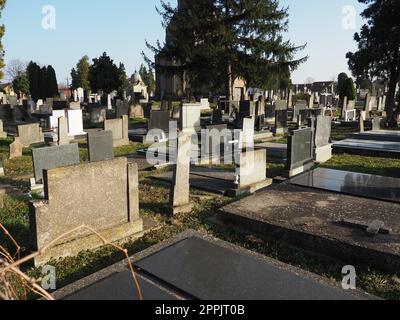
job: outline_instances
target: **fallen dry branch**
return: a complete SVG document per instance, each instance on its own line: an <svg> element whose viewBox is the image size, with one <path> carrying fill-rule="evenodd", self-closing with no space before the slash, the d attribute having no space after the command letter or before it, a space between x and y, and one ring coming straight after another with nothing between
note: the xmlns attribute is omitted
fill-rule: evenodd
<svg viewBox="0 0 400 320"><path fill-rule="evenodd" d="M31 291L37 294L41 297L47 300L54 300L54 298L37 283L37 279L31 278L20 270L20 266L43 254L61 240L78 231L85 229L98 237L102 241L104 245L108 245L124 253L127 260L132 277L135 286L140 300L143 299L141 289L135 273L133 265L128 253L128 250L116 244L114 244L108 241L98 232L89 226L83 225L67 232L61 235L52 241L47 245L38 251L31 254L23 258L20 258L21 247L19 245L4 226L0 222L0 227L16 248L16 252L14 256L19 258L16 261L7 250L0 246L0 299L5 300L18 300L18 295L15 289L11 284L10 278L13 277L19 279L23 291L23 295L26 296L26 291Z"/></svg>

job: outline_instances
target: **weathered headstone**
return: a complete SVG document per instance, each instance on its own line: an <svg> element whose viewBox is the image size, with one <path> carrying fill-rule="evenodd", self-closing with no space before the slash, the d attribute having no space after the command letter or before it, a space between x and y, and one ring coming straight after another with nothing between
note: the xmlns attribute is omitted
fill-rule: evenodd
<svg viewBox="0 0 400 320"><path fill-rule="evenodd" d="M23 150L24 146L21 142L20 138L19 137L15 137L14 140L14 142L10 144L10 154L9 159L12 159L20 157L23 155Z"/></svg>
<svg viewBox="0 0 400 320"><path fill-rule="evenodd" d="M373 131L377 131L381 130L381 118L379 117L374 117L372 120L372 129Z"/></svg>
<svg viewBox="0 0 400 320"><path fill-rule="evenodd" d="M7 132L4 132L4 129L3 122L4 121L0 120L0 139L4 139L7 138Z"/></svg>
<svg viewBox="0 0 400 320"><path fill-rule="evenodd" d="M190 189L189 180L190 172L191 150L191 145L192 143L190 134L181 133L178 137L177 146L177 156L176 163L174 167L173 178L173 182L171 187L170 198L170 206L172 214L185 213L192 211L192 206L190 203Z"/></svg>
<svg viewBox="0 0 400 320"><path fill-rule="evenodd" d="M264 182L266 179L266 149L260 149L258 150L251 150L244 152L240 152L239 179L239 189L245 188L258 183Z"/></svg>
<svg viewBox="0 0 400 320"><path fill-rule="evenodd" d="M180 119L181 125L181 129L184 130L193 130L197 131L201 129L200 119L201 117L201 105L199 104L183 104L181 110Z"/></svg>
<svg viewBox="0 0 400 320"><path fill-rule="evenodd" d="M68 133L68 121L66 117L62 117L58 118L58 126L57 131L58 141L58 145L65 145L70 143L70 139Z"/></svg>
<svg viewBox="0 0 400 320"><path fill-rule="evenodd" d="M21 125L17 126L17 135L20 139L21 143L25 146L23 147L28 147L33 144L44 143L44 136L40 127L38 123L34 123L36 124L31 124Z"/></svg>
<svg viewBox="0 0 400 320"><path fill-rule="evenodd" d="M112 131L106 131L100 130L102 131L91 131L87 133L88 146L89 160L92 162L98 161L109 160L114 159L113 138Z"/></svg>
<svg viewBox="0 0 400 320"><path fill-rule="evenodd" d="M41 265L50 259L68 256L73 256L84 250L92 250L103 245L103 240L87 229L79 228L83 225L87 226L99 233L110 242L116 242L143 231L143 221L139 218L138 201L138 171L137 164L128 164L126 157L118 159L45 170L44 179L45 201L32 201L31 206L30 217L31 231L33 238L34 250L40 250L53 241L64 235L54 246L35 259L35 265ZM66 232L74 230L76 231L65 236Z"/></svg>
<svg viewBox="0 0 400 320"><path fill-rule="evenodd" d="M36 183L42 183L43 177L43 170L51 169L66 166L75 165L80 163L79 154L79 149L78 144L67 144L69 145L55 146L42 148L32 149L32 158Z"/></svg>
<svg viewBox="0 0 400 320"><path fill-rule="evenodd" d="M105 120L104 125L104 130L107 131L111 131L113 135L113 143L114 147L117 147L125 145L129 145L128 127L129 123L128 116L123 116L122 118L118 119Z"/></svg>
<svg viewBox="0 0 400 320"><path fill-rule="evenodd" d="M332 145L330 142L332 123L332 118L324 116L318 116L315 121L314 136L314 160L318 163L324 163L332 158Z"/></svg>

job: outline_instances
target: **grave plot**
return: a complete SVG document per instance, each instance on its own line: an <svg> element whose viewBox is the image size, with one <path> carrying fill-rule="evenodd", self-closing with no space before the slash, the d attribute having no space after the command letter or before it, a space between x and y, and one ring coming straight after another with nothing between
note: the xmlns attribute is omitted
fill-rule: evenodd
<svg viewBox="0 0 400 320"><path fill-rule="evenodd" d="M373 156L380 156L385 157L400 158L400 131L382 130L373 130L354 134L348 139L336 142L333 145L334 152L338 153L343 152L353 154Z"/></svg>
<svg viewBox="0 0 400 320"><path fill-rule="evenodd" d="M220 300L348 300L375 299L373 297L357 291L346 291L340 288L336 283L327 281L316 275L254 253L217 239L205 236L190 230L178 236L145 251L133 257L138 275L138 279L145 300L156 299L166 300L171 299ZM55 298L73 300L112 300L119 299L132 300L137 298L136 289L127 268L126 262L122 262L69 286L55 293Z"/></svg>
<svg viewBox="0 0 400 320"><path fill-rule="evenodd" d="M398 272L400 265L400 223L398 216L400 205L396 203L367 198L363 198L284 183L279 185L274 185L256 194L221 208L218 216L219 220L257 233L266 234L295 245L341 259L354 266L362 264L390 272Z"/></svg>
<svg viewBox="0 0 400 320"><path fill-rule="evenodd" d="M388 177L335 170L320 168L314 170L295 177L290 180L290 184L319 189L368 198L369 198L400 203L400 179Z"/></svg>

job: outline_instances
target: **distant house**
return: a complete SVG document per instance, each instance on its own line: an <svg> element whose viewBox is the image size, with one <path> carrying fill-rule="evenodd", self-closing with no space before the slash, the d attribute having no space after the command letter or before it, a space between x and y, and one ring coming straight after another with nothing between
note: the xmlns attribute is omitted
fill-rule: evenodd
<svg viewBox="0 0 400 320"><path fill-rule="evenodd" d="M292 88L294 93L296 94L305 93L317 93L321 94L325 93L330 94L335 94L335 89L336 85L335 81L322 81L318 82L314 82L309 84L294 84Z"/></svg>
<svg viewBox="0 0 400 320"><path fill-rule="evenodd" d="M71 88L63 84L59 84L61 85L58 85L58 90L60 95L64 95L66 99L70 99L73 95L72 90Z"/></svg>

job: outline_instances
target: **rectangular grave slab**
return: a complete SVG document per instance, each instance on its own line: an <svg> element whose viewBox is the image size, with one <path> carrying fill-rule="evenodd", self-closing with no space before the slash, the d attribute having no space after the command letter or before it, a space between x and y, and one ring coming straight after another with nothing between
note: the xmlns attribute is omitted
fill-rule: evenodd
<svg viewBox="0 0 400 320"><path fill-rule="evenodd" d="M89 160L92 162L96 161L109 160L114 159L113 135L111 131L91 131L87 133L88 144Z"/></svg>
<svg viewBox="0 0 400 320"><path fill-rule="evenodd" d="M392 142L396 142L400 143L400 131L386 130L373 131L369 131L361 133L353 134L350 139L365 140L383 141Z"/></svg>
<svg viewBox="0 0 400 320"><path fill-rule="evenodd" d="M128 116L123 116L122 118L118 119L105 120L104 123L104 130L107 131L112 131L113 137L113 141L114 147L124 146L129 144L129 140L128 131L129 121Z"/></svg>
<svg viewBox="0 0 400 320"><path fill-rule="evenodd" d="M79 149L78 144L70 144L66 145L32 149L32 157L35 177L36 183L42 183L43 175L43 170L53 169L54 168L66 166L75 165L80 163L79 153Z"/></svg>
<svg viewBox="0 0 400 320"><path fill-rule="evenodd" d="M353 300L368 296L345 291L315 275L302 271L279 262L250 252L219 240L202 236L198 234L188 235L157 250L149 251L148 255L138 261L135 265L145 273L187 294L195 299L204 300Z"/></svg>
<svg viewBox="0 0 400 320"><path fill-rule="evenodd" d="M363 197L396 202L400 203L400 179L388 177L335 170L320 168L314 170L303 174L291 179L290 183L301 186L331 191Z"/></svg>
<svg viewBox="0 0 400 320"><path fill-rule="evenodd" d="M340 193L327 191L285 183L270 186L265 190L243 199L232 203L220 209L218 215L220 221L226 224L230 224L254 233L267 235L305 249L319 252L325 255L335 257L353 266L362 265L375 268L389 272L397 272L400 267L400 244L398 240L400 232L400 223L398 216L400 205L397 203L357 197ZM391 234L380 234L373 238L366 234L366 231L347 227L340 223L343 219L357 220L369 225L379 218L386 227L392 230Z"/></svg>
<svg viewBox="0 0 400 320"><path fill-rule="evenodd" d="M356 139L347 139L333 143L333 149L335 153L344 153L361 155L372 156L386 157L393 158L400 158L400 146L399 142L387 141L368 140Z"/></svg>

